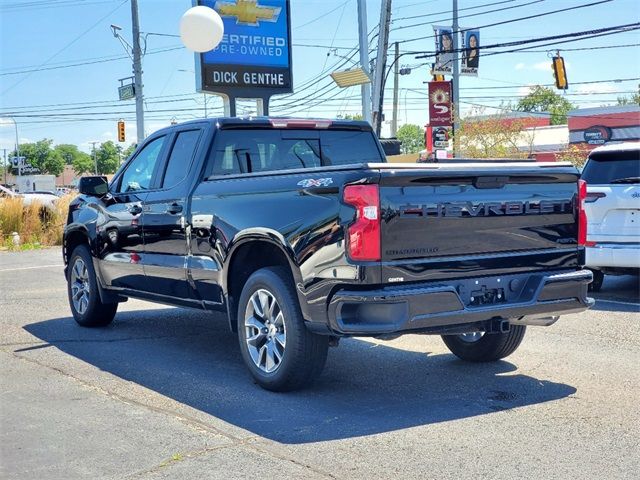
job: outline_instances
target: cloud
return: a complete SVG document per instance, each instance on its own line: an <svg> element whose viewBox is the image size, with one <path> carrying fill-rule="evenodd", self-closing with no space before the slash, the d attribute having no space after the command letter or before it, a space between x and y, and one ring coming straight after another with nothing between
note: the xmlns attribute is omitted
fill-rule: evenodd
<svg viewBox="0 0 640 480"><path fill-rule="evenodd" d="M543 62L539 62L533 65L532 66L531 68L535 70L544 71L552 71L552 65L551 61L547 61Z"/></svg>
<svg viewBox="0 0 640 480"><path fill-rule="evenodd" d="M538 62L534 64L527 64L523 62L520 62L514 66L515 70L534 70L546 72L550 72L553 71L552 62L551 58L550 60ZM568 72L571 68L571 64L565 60L565 67Z"/></svg>
<svg viewBox="0 0 640 480"><path fill-rule="evenodd" d="M595 94L612 94L617 92L618 90L613 83L600 83L598 84L584 84L576 86L576 93Z"/></svg>

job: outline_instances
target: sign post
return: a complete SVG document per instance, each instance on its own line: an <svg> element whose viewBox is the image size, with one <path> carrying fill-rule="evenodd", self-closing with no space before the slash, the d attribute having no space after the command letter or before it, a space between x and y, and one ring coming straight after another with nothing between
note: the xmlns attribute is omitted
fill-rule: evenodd
<svg viewBox="0 0 640 480"><path fill-rule="evenodd" d="M291 33L289 0L194 0L194 6L206 6L214 9L222 18L224 25L224 34L221 41L215 49L207 52L195 54L196 64L196 90L202 93L211 92L222 96L225 103L225 115L236 116L235 99L240 98L257 98L265 116L269 114L269 100L272 95L293 92L291 52Z"/></svg>

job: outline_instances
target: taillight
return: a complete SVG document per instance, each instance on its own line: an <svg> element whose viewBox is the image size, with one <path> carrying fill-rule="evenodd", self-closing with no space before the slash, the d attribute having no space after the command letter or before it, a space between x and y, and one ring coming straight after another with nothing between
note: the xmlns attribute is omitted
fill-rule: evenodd
<svg viewBox="0 0 640 480"><path fill-rule="evenodd" d="M584 206L587 196L587 183L583 180L578 180L578 246L586 246L587 242L587 219L586 212Z"/></svg>
<svg viewBox="0 0 640 480"><path fill-rule="evenodd" d="M347 230L348 236L347 247L349 256L352 260L365 261L377 261L381 260L380 243L380 223L379 192L378 185L352 185L345 187L343 196L344 202L355 207L357 211L355 222L350 225Z"/></svg>

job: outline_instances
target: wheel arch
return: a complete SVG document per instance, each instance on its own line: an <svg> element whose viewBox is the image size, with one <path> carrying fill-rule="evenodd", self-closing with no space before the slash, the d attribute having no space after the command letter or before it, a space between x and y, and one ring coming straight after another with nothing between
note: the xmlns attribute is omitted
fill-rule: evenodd
<svg viewBox="0 0 640 480"><path fill-rule="evenodd" d="M263 229L259 231L247 231L235 238L226 258L222 280L222 287L227 305L227 312L229 324L232 331L236 331L237 303L245 283L252 273L262 268L277 266L284 267L290 274L298 295L300 306L305 317L306 306L302 300L298 287L302 280L301 274L297 264L294 250L279 232Z"/></svg>
<svg viewBox="0 0 640 480"><path fill-rule="evenodd" d="M78 225L68 225L65 229L63 237L63 258L65 266L65 270L69 262L71 254L78 245L85 244L90 247L90 241L89 234L85 226Z"/></svg>

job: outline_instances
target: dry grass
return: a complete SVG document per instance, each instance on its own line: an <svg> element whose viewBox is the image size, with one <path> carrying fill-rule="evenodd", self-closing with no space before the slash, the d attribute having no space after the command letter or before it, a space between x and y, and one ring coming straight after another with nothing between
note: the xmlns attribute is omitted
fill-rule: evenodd
<svg viewBox="0 0 640 480"><path fill-rule="evenodd" d="M44 208L40 203L34 202L27 206L23 205L23 200L19 198L8 198L0 200L0 243L6 248L14 249L19 248L12 243L12 233L16 232L20 235L21 243L25 245L35 246L40 245L60 245L62 241L62 234L67 215L68 207L75 195L66 195L58 200L53 209Z"/></svg>

